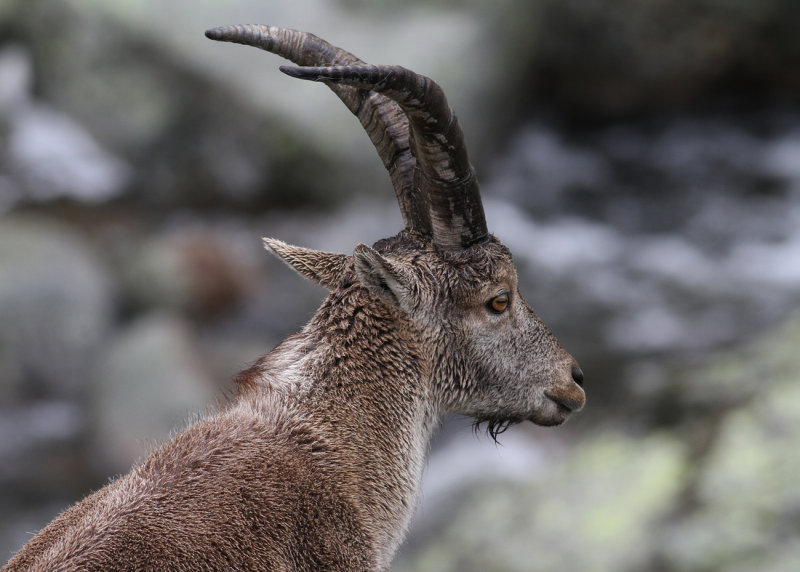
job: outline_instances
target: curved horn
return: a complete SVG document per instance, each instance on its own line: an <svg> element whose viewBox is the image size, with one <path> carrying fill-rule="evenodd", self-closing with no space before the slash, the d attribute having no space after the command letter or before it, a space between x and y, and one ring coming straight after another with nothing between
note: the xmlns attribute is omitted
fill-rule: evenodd
<svg viewBox="0 0 800 572"><path fill-rule="evenodd" d="M411 130L411 147L417 161L414 177L415 188L428 194L432 236L435 245L445 248L463 248L488 240L488 233L477 181L467 155L463 134L440 86L430 79L399 66L352 65L353 66L315 67L280 67L283 72L298 78L325 82L329 85L339 83L362 89L369 89L382 94L397 102L409 117Z"/></svg>
<svg viewBox="0 0 800 572"><path fill-rule="evenodd" d="M359 120L369 136L390 176L404 220L405 226L427 235L431 232L427 206L420 194L416 192L413 181L415 160L410 150L408 120L400 105L381 94L341 84L327 84ZM352 54L327 42L312 34L295 30L263 25L239 25L219 27L206 31L206 36L211 39L248 45L260 48L285 58L300 66L349 65L364 65L363 61Z"/></svg>

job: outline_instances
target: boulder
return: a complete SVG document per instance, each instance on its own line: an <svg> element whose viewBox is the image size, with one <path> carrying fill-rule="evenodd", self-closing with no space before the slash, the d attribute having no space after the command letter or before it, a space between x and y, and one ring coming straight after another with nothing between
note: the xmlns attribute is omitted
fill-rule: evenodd
<svg viewBox="0 0 800 572"><path fill-rule="evenodd" d="M44 395L50 398L75 397L82 394L86 387L94 358L109 330L113 313L113 296L111 282L105 268L93 249L76 229L63 223L32 216L5 216L0 224L0 373L0 402L29 399Z"/></svg>
<svg viewBox="0 0 800 572"><path fill-rule="evenodd" d="M166 440L171 433L184 427L193 415L205 412L214 405L216 386L208 379L202 357L193 340L186 324L172 314L162 312L144 316L117 334L109 343L99 363L95 377L90 412L90 423L93 429L90 446L94 452L91 460L98 470L107 474L126 472L134 461L143 457L157 444Z"/></svg>
<svg viewBox="0 0 800 572"><path fill-rule="evenodd" d="M203 225L188 224L176 225L130 247L124 255L121 269L125 293L135 307L144 310L159 307L202 320L214 319L231 312L257 287L261 287L263 279L259 274L264 262L257 235L215 226L207 220Z"/></svg>

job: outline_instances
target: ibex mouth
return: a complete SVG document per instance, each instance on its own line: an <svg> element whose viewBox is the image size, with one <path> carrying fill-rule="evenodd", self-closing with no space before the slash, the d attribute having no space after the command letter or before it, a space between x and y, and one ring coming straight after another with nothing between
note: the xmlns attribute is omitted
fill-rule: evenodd
<svg viewBox="0 0 800 572"><path fill-rule="evenodd" d="M562 393L558 392L545 392L545 395L550 399L565 413L570 413L581 410L585 403L585 393L581 390Z"/></svg>
<svg viewBox="0 0 800 572"><path fill-rule="evenodd" d="M582 408L585 400L582 394L579 396L570 392L563 392L549 391L544 393L548 400L527 419L537 425L547 427L557 426L566 422L574 412Z"/></svg>

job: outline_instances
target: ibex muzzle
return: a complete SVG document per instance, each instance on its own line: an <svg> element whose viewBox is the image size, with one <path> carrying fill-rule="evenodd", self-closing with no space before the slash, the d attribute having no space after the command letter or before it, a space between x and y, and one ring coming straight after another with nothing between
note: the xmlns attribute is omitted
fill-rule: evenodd
<svg viewBox="0 0 800 572"><path fill-rule="evenodd" d="M265 26L234 26L207 31L209 38L257 46L287 58L301 67L281 68L291 76L326 83L361 121L391 177L406 227L398 234L370 246L357 245L352 256L322 252L265 239L266 246L299 273L332 291L309 324L239 375L239 396L229 407L204 418L161 447L128 473L61 514L12 558L7 570L147 569L386 570L405 533L415 505L430 435L443 413L462 413L486 422L493 437L513 423L530 420L541 425L558 425L585 404L582 370L521 297L510 251L488 232L475 174L469 163L461 129L439 86L428 78L395 66L372 66L310 34Z"/></svg>

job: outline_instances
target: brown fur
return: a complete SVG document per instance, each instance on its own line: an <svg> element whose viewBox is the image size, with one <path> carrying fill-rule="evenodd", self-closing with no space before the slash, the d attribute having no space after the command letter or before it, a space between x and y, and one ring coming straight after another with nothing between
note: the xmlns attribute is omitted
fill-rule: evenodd
<svg viewBox="0 0 800 572"><path fill-rule="evenodd" d="M560 423L569 415L551 402L542 404L535 396L537 384L562 392L576 409L582 405L582 390L563 373L574 363L539 322L531 322L534 346L496 349L503 355L475 356L477 350L463 330L486 318L484 299L498 283L517 286L507 250L495 241L462 254L440 252L409 232L378 243L370 254L405 273L406 293L380 294L365 286L350 256L338 276L339 286L332 291L309 324L239 375L240 397L227 408L200 421L156 451L135 469L66 511L24 546L5 570L206 570L371 570L387 568L412 515L429 436L440 415L451 410L490 420L532 420L547 424ZM493 379L504 360L514 362L513 380ZM548 364L542 373L525 365L531 362ZM490 323L493 335L502 334L502 325ZM516 300L524 318L529 310L521 299ZM517 345L531 342L514 331Z"/></svg>
<svg viewBox="0 0 800 572"><path fill-rule="evenodd" d="M357 245L352 256L316 251L265 238L265 245L298 273L332 290L308 325L235 377L240 391L235 401L183 431L126 474L62 513L21 549L5 567L4 571L106 570L387 570L413 515L430 435L443 413L467 414L486 422L493 437L510 424L527 420L543 425L561 424L586 401L577 364L520 296L510 251L486 233L476 184L471 183L469 199L456 209L441 207L452 215L481 210L469 225L453 226L458 237L441 244L421 224L370 246ZM367 128L382 124L388 129L408 129L407 123L386 120L357 92L339 91L344 100L366 104ZM413 223L422 209L426 193L397 194L405 217ZM277 47L266 37L265 48L290 49L298 37L324 50L338 50L306 35L269 29L290 42ZM445 146L468 168L460 134ZM442 168L451 165L442 148L434 154ZM442 93L432 101L450 114ZM508 306L497 312L493 300L507 298ZM442 202L449 189L430 188ZM396 110L391 103L378 97L378 105ZM253 28L231 29L249 35Z"/></svg>

